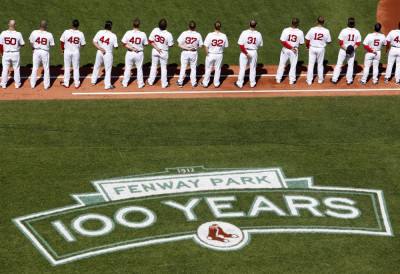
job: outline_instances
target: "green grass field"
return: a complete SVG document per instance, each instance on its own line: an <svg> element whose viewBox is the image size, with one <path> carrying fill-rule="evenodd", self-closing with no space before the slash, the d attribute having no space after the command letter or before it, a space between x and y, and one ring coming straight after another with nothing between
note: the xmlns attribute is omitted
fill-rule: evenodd
<svg viewBox="0 0 400 274"><path fill-rule="evenodd" d="M152 272L247 273L261 272L278 273L397 273L400 265L399 246L399 195L400 137L398 109L400 98L306 98L230 100L117 101L43 102L3 102L0 106L0 181L2 186L0 263L3 273L134 273ZM316 185L380 189L384 191L395 237L362 236L358 235L290 234L255 235L250 245L238 252L217 252L202 248L190 241L185 241L127 250L52 267L19 231L11 221L14 217L73 204L71 193L94 192L89 181L101 179L160 171L167 167L201 165L216 168L258 167L282 167L288 177L314 176Z"/></svg>
<svg viewBox="0 0 400 274"><path fill-rule="evenodd" d="M281 47L279 40L282 29L290 24L291 18L295 16L301 18L301 28L306 33L310 27L314 25L317 16L322 15L326 16L327 26L330 30L335 41L341 29L346 26L347 19L350 15L356 17L359 29L364 36L371 31L376 17L377 0L338 0L334 1L316 0L309 1L305 0L292 1L286 0L263 1L257 0L240 1L236 0L223 2L211 1L178 0L170 1L130 1L126 0L114 1L86 0L88 1L72 0L66 1L48 0L32 1L34 0L17 1L3 0L0 12L0 29L5 29L8 18L15 18L26 40L32 30L37 28L40 20L44 18L49 21L49 29L58 41L64 29L69 28L72 19L77 18L81 21L81 30L86 34L86 38L90 42L97 31L103 27L105 20L111 19L114 23L114 29L120 41L125 31L131 28L131 22L134 17L142 18L142 28L148 35L162 17L168 18L170 29L176 41L181 32L186 29L187 22L193 19L197 21L199 30L204 36L211 31L215 20L220 19L223 23L223 31L227 34L231 44L224 57L224 62L228 64L237 64L239 51L236 43L241 31L247 28L249 20L254 17L259 23L259 29L264 37L265 45L259 54L259 62L267 64L277 64ZM94 47L90 44L82 53L81 64L93 63L95 55ZM328 47L327 58L330 63L335 63L337 56L337 42ZM63 60L58 45L52 52L52 65L62 64ZM32 64L31 50L27 47L23 50L22 59L22 64ZM115 54L114 64L124 63L125 49L120 49ZM171 50L170 63L179 63L179 49L175 47ZM300 60L307 61L307 56L304 48L301 53ZM150 62L150 52L148 48L145 61ZM204 53L200 57L200 62L204 63ZM359 54L358 60L362 62L363 54Z"/></svg>

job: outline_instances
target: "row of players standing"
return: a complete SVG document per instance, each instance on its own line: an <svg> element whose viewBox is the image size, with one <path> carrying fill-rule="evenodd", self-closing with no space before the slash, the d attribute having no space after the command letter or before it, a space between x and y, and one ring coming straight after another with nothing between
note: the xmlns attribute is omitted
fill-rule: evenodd
<svg viewBox="0 0 400 274"><path fill-rule="evenodd" d="M157 73L157 69L159 62L161 67L161 83L163 88L168 87L167 73L168 53L169 48L174 44L172 34L167 31L167 21L163 19L159 21L159 26L152 31L148 40L145 33L139 30L140 26L140 20L136 18L133 22L133 30L127 31L121 41L127 50L125 61L125 71L122 85L126 88L129 82L133 65L137 68L137 82L139 88L145 87L142 70L144 46L150 43L153 47L152 54L152 64L148 84L153 86ZM307 76L307 83L311 86L313 79L315 62L318 67L318 83L324 82L323 65L326 45L332 41L329 30L323 26L325 22L324 17L318 17L316 26L310 29L304 40L304 34L299 28L299 19L293 18L291 27L284 29L280 39L283 47L276 77L277 84L281 82L286 64L290 60L289 82L293 85L296 81L296 68L299 54L298 47L305 42L309 52L309 62ZM204 42L200 34L196 30L196 23L191 20L187 30L178 37L178 46L182 49L180 74L177 84L182 87L187 65L191 68L190 78L192 86L197 86L196 70L198 54L198 49L204 45L207 55L205 65L206 69L201 86L208 87L213 66L214 68L214 86L218 88L224 49L228 47L228 40L226 35L221 32L221 22L217 21L214 25L215 31L208 34ZM398 64L395 75L396 83L400 83L400 30L392 30L386 38L381 32L381 26L378 22L375 26L375 32L368 35L364 41L364 46L367 51L365 58L365 67L361 83L365 83L367 79L371 65L373 65L373 82L378 83L378 68L381 56L381 50L384 45L391 45L385 81L389 81L395 60ZM263 45L262 35L256 29L257 21L251 20L249 29L242 32L238 42L241 51L239 60L240 70L236 86L242 89L246 67L250 65L250 86L255 87L256 81L257 49ZM79 30L79 20L73 20L71 29L65 31L60 38L62 49L64 53L64 65L65 71L63 85L68 88L70 80L70 68L73 67L75 88L80 86L79 68L80 54L80 48L86 44L84 34ZM96 84L100 68L104 63L105 71L105 88L110 89L114 88L111 83L111 72L113 60L113 49L118 47L117 37L112 31L112 21L106 21L104 30L100 30L93 39L94 46L98 49L92 76L92 85ZM29 40L33 49L33 67L30 81L32 89L36 86L37 70L41 63L44 68L44 84L46 89L50 87L50 80L49 67L50 59L49 48L55 44L52 34L47 31L47 22L42 20L39 30L32 31ZM337 83L343 64L347 60L348 68L346 76L348 85L353 82L353 73L355 57L355 51L361 44L361 34L355 27L355 18L348 18L348 27L342 30L339 36L340 48L338 59L331 81ZM2 87L5 88L9 66L13 65L16 88L20 87L19 66L19 51L24 42L21 34L15 30L15 21L10 19L9 30L2 32L0 36L0 54L4 51L3 60Z"/></svg>

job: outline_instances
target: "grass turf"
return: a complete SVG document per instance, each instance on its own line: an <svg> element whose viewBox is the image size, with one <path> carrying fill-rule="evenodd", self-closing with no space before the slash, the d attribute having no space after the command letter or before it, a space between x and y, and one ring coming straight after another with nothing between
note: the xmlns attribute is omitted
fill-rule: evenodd
<svg viewBox="0 0 400 274"><path fill-rule="evenodd" d="M126 0L112 1L88 0L84 1L78 0L59 1L55 0L29 0L19 1L3 0L0 12L0 29L4 29L9 18L17 19L19 29L27 41L31 31L37 28L40 20L44 18L49 21L49 30L54 34L58 46L51 52L52 65L61 65L63 61L59 48L58 41L64 29L69 28L71 19L78 18L81 22L81 29L85 34L90 45L82 51L81 65L89 64L94 62L95 52L94 47L90 43L96 32L103 27L105 20L111 19L114 23L114 29L120 41L126 30L130 29L132 19L137 16L141 18L143 29L148 35L160 18L165 17L169 20L169 29L176 40L179 34L186 29L187 22L193 19L197 21L199 30L204 37L208 32L212 31L213 22L217 19L223 20L223 31L227 33L231 45L224 56L224 62L228 64L237 64L239 51L236 43L241 31L247 28L248 22L252 17L259 21L259 29L264 36L265 46L259 53L259 62L267 64L277 64L281 47L279 40L282 29L290 23L291 17L295 16L301 18L301 28L306 33L314 23L317 16L322 15L326 16L327 26L331 31L335 42L328 48L326 56L330 64L336 62L338 48L336 40L340 30L346 26L347 17L354 16L357 20L357 26L364 36L371 31L376 19L377 0L338 0L334 1L316 0L281 0L265 1L255 0L241 1L237 0L229 1L201 1L189 0L159 1L154 0L142 1L130 1ZM32 64L32 59L30 47L26 46L22 51L22 64ZM124 63L125 50L119 49L115 54L114 64ZM179 49L175 47L171 50L170 63L179 63ZM300 54L300 60L308 61L306 52L303 48ZM150 62L150 49L147 48L145 62ZM363 54L360 49L358 56L359 62L363 63ZM202 52L199 59L200 63L204 63L204 53Z"/></svg>
<svg viewBox="0 0 400 274"><path fill-rule="evenodd" d="M399 215L399 197L400 136L398 107L400 98L396 97L372 98L287 98L283 99L134 101L4 102L0 104L0 177L2 198L0 204L1 228L0 265L3 273L78 273L209 272L252 273L256 272L339 273L397 273L400 266ZM13 217L73 204L70 193L94 192L89 180L160 171L167 167L198 165L221 168L281 166L288 177L314 176L316 185L383 189L396 237L386 237L300 234L296 235L255 235L250 245L239 252L215 252L202 248L190 241L185 241L117 252L56 267L52 267L17 229L11 221Z"/></svg>

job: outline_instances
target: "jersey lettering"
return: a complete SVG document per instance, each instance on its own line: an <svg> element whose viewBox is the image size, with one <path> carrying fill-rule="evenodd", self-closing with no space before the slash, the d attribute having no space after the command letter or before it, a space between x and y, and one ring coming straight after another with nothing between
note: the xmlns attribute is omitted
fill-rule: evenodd
<svg viewBox="0 0 400 274"><path fill-rule="evenodd" d="M35 43L43 45L47 45L47 40L48 42L47 38L43 37L38 37L35 41Z"/></svg>
<svg viewBox="0 0 400 274"><path fill-rule="evenodd" d="M109 45L110 43L110 38L105 39L105 38L103 35L99 40L104 44L105 44Z"/></svg>
<svg viewBox="0 0 400 274"><path fill-rule="evenodd" d="M215 47L222 47L224 43L225 42L221 39L214 39L211 41L211 45Z"/></svg>
<svg viewBox="0 0 400 274"><path fill-rule="evenodd" d="M8 45L16 45L17 40L15 39L17 38L5 37L4 40L5 44Z"/></svg>

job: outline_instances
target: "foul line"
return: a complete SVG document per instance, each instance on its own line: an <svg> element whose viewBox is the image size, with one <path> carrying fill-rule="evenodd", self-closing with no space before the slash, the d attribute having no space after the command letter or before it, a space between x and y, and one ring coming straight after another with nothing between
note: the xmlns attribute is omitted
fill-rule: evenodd
<svg viewBox="0 0 400 274"><path fill-rule="evenodd" d="M400 88L395 88L367 89L357 88L355 89L301 89L261 90L212 90L190 91L180 90L166 91L153 91L139 92L135 91L129 92L116 92L112 91L106 92L73 92L72 95L77 96L88 96L105 95L109 96L120 95L179 95L188 94L186 95L195 94L233 94L241 94L252 93L250 94L259 93L291 93L298 92L311 93L313 92L318 93L341 92L366 92L377 91L375 92L384 91L395 91L400 92Z"/></svg>

